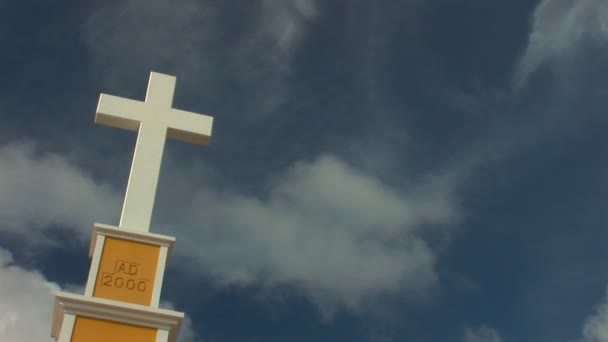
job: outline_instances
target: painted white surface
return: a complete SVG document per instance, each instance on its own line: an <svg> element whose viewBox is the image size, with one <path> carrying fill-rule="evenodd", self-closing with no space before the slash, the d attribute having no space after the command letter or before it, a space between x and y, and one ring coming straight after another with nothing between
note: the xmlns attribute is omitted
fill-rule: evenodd
<svg viewBox="0 0 608 342"><path fill-rule="evenodd" d="M72 314L64 314L63 321L62 320L60 333L58 339L55 339L59 342L70 342L72 336L75 323L76 316Z"/></svg>
<svg viewBox="0 0 608 342"><path fill-rule="evenodd" d="M98 236L107 236L155 245L161 246L165 246L168 248L167 253L167 257L169 257L172 251L173 246L175 242L175 238L174 237L131 229L121 228L115 226L98 223L94 223L94 226L90 244L89 256L93 256L97 245L96 239L97 241Z"/></svg>
<svg viewBox="0 0 608 342"><path fill-rule="evenodd" d="M158 329L157 335L156 342L167 342L169 339L169 332L168 330L160 329L159 331Z"/></svg>
<svg viewBox="0 0 608 342"><path fill-rule="evenodd" d="M176 79L172 76L151 72L145 102L127 99L109 95L101 94L95 118L96 123L130 130L138 131L138 135L119 226L123 228L129 228L134 230L149 231L150 224L165 141L168 138L204 145L208 144L211 136L213 117L171 108Z"/></svg>
<svg viewBox="0 0 608 342"><path fill-rule="evenodd" d="M152 295L152 301L151 306L158 307L160 302L160 298L166 265L167 256L168 250L168 246L161 246L160 249L159 257L157 266L156 277L154 284L155 284Z"/></svg>
<svg viewBox="0 0 608 342"><path fill-rule="evenodd" d="M99 268L104 245L105 241L105 235L101 235L95 239L94 246L94 250L93 254L89 273L88 278L85 289L85 296L93 296L95 286ZM94 231L93 234L95 236L98 234Z"/></svg>

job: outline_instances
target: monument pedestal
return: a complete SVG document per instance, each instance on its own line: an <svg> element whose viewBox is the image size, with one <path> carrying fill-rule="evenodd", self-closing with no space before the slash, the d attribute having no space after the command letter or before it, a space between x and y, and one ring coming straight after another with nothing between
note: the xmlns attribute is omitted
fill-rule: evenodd
<svg viewBox="0 0 608 342"><path fill-rule="evenodd" d="M158 309L165 265L175 240L171 237L148 233L160 170L165 140L169 138L206 146L210 142L213 121L212 117L172 108L176 79L172 76L151 72L145 102L137 101L101 93L95 118L96 123L138 132L136 144L120 220L119 227L100 224L95 224L91 242L90 254L92 261L84 295L57 294L54 312L52 336L61 342L150 341L162 342L175 341L184 315L178 312Z"/></svg>
<svg viewBox="0 0 608 342"><path fill-rule="evenodd" d="M133 341L146 341L162 342L175 341L184 317L183 313L158 308L166 262L175 241L172 237L95 223L89 253L92 260L84 296L60 292L56 295L52 332L51 336L60 342Z"/></svg>
<svg viewBox="0 0 608 342"><path fill-rule="evenodd" d="M109 341L118 342L126 341L149 342L175 342L184 317L183 313L134 304L118 302L118 301L60 292L56 294L51 335L59 342L105 342Z"/></svg>

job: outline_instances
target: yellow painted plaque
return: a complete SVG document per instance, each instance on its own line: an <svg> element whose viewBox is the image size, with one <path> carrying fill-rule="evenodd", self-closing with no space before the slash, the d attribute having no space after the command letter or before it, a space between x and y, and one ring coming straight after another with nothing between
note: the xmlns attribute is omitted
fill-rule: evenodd
<svg viewBox="0 0 608 342"><path fill-rule="evenodd" d="M81 316L76 318L72 335L71 342L98 342L119 341L156 342L157 329L104 320L97 319Z"/></svg>
<svg viewBox="0 0 608 342"><path fill-rule="evenodd" d="M106 237L102 253L93 296L103 298L149 306L151 303L160 250L160 246L110 237Z"/></svg>

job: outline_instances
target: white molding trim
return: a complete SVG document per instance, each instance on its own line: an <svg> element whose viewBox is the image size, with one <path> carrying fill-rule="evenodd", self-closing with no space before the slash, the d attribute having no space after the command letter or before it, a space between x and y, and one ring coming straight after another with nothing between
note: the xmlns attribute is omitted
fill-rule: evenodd
<svg viewBox="0 0 608 342"><path fill-rule="evenodd" d="M121 302L100 298L90 297L62 292L58 292L55 298L55 302L53 314L53 322L51 336L57 339L60 331L64 331L63 323L64 317L77 316L83 316L118 322L140 326L144 326L169 331L169 335L168 342L175 342L177 338L184 317L184 313L163 309L153 308L146 306Z"/></svg>
<svg viewBox="0 0 608 342"><path fill-rule="evenodd" d="M175 237L168 236L146 232L103 224L99 223L94 223L94 226L90 245L89 256L93 255L96 244L96 240L98 235L113 237L160 246L166 246L168 249L167 254L167 258L171 255L172 249L175 241Z"/></svg>
<svg viewBox="0 0 608 342"><path fill-rule="evenodd" d="M56 338L60 337L59 338L58 342L70 342L71 340L72 335L76 316L71 314L66 314L63 319L60 329L61 329L60 332L59 336L52 336Z"/></svg>
<svg viewBox="0 0 608 342"><path fill-rule="evenodd" d="M155 284L152 295L151 302L151 306L156 307L159 305L163 279L165 270L168 251L168 247L164 246L161 246L160 249L155 280L154 284Z"/></svg>
<svg viewBox="0 0 608 342"><path fill-rule="evenodd" d="M95 241L93 255L90 268L85 290L85 296L93 296L94 291L97 277L100 264L101 257L103 253L103 248L105 241L105 235L100 235Z"/></svg>
<svg viewBox="0 0 608 342"><path fill-rule="evenodd" d="M167 342L169 339L170 332L166 330L162 329L159 329L157 333L157 335L156 342Z"/></svg>

